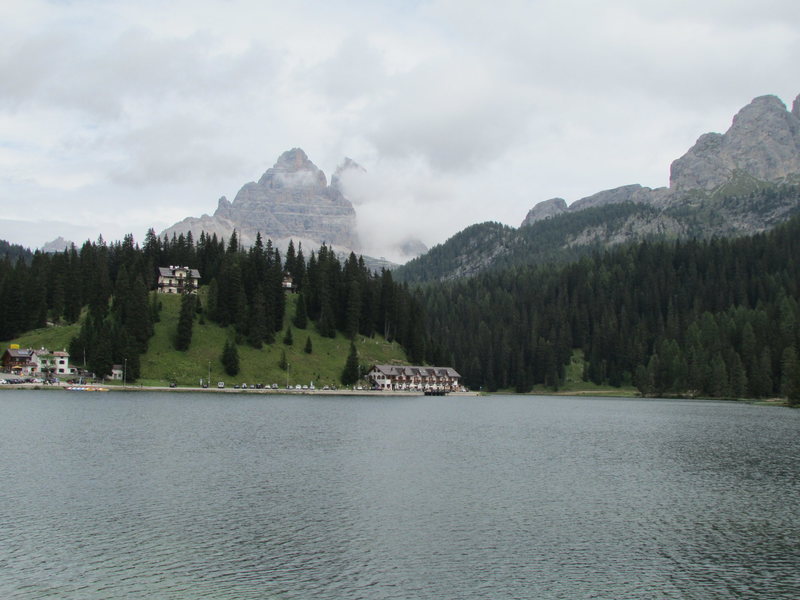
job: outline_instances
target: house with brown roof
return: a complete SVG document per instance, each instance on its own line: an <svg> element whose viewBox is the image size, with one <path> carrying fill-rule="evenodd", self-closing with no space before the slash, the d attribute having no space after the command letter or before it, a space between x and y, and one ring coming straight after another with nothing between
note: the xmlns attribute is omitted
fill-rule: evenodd
<svg viewBox="0 0 800 600"><path fill-rule="evenodd" d="M376 365L367 373L367 377L372 383L373 387L383 390L436 391L456 391L461 389L460 382L461 375L451 367L388 365Z"/></svg>
<svg viewBox="0 0 800 600"><path fill-rule="evenodd" d="M159 293L172 294L196 293L199 286L199 282L201 275L197 269L192 269L187 266L171 266L167 267L159 267L159 272L157 284L157 289Z"/></svg>
<svg viewBox="0 0 800 600"><path fill-rule="evenodd" d="M32 375L38 371L40 364L39 359L33 349L20 349L17 345L13 345L6 349L0 360L2 363L3 371L7 372L11 372L18 375Z"/></svg>
<svg viewBox="0 0 800 600"><path fill-rule="evenodd" d="M73 367L70 367L69 362L70 355L66 350L50 352L47 348L42 348L34 351L39 360L39 369L41 373L45 373L53 375L61 375L74 374L78 371Z"/></svg>
<svg viewBox="0 0 800 600"><path fill-rule="evenodd" d="M4 371L14 373L18 375L66 375L75 373L76 369L69 365L69 353L65 350L52 352L44 347L39 349L21 348L17 345L11 345L4 353L0 359Z"/></svg>

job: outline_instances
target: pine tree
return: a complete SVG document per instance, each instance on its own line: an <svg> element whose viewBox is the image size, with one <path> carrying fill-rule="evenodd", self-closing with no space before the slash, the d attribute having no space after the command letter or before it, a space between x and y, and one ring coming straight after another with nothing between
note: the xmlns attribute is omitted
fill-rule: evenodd
<svg viewBox="0 0 800 600"><path fill-rule="evenodd" d="M354 342L351 341L350 347L350 351L340 378L343 385L352 385L358 382L360 375L358 354Z"/></svg>
<svg viewBox="0 0 800 600"><path fill-rule="evenodd" d="M282 350L280 359L278 363L278 367L283 371L287 371L289 365L288 364L287 358L285 350Z"/></svg>
<svg viewBox="0 0 800 600"><path fill-rule="evenodd" d="M181 299L181 305L174 345L177 350L185 351L188 350L191 342L192 335L193 321L195 313L195 298L193 294L184 294Z"/></svg>
<svg viewBox="0 0 800 600"><path fill-rule="evenodd" d="M285 334L283 338L283 344L288 346L292 346L293 344L293 337L292 330L291 326L287 326L287 328Z"/></svg>
<svg viewBox="0 0 800 600"><path fill-rule="evenodd" d="M313 350L310 336L307 336L307 339L304 348L304 352L307 354L311 354Z"/></svg>
<svg viewBox="0 0 800 600"><path fill-rule="evenodd" d="M253 348L260 349L267 335L267 330L264 307L263 295L259 286L254 293L253 300L249 308L249 326L247 336L248 342Z"/></svg>
<svg viewBox="0 0 800 600"><path fill-rule="evenodd" d="M297 296L295 315L293 321L294 326L299 329L305 329L307 326L307 317L305 296L303 292L300 292Z"/></svg>
<svg viewBox="0 0 800 600"><path fill-rule="evenodd" d="M238 350L235 343L228 340L225 344L220 360L226 373L231 376L235 376L239 371L239 361Z"/></svg>

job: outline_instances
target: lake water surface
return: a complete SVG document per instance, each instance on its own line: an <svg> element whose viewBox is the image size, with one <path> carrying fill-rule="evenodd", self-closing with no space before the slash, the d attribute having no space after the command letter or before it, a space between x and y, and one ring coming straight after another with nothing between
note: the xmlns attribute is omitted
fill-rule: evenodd
<svg viewBox="0 0 800 600"><path fill-rule="evenodd" d="M800 411L729 403L515 396L414 398L260 396L239 394L76 393L1 390L0 395L0 598L163 599L473 599L797 599L800 595Z"/></svg>

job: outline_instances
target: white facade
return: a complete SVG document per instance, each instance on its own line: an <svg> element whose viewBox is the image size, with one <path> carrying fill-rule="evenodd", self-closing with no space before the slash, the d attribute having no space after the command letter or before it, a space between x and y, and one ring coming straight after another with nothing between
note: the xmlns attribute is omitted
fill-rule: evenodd
<svg viewBox="0 0 800 600"><path fill-rule="evenodd" d="M160 293L171 294L196 293L199 286L200 274L198 270L183 266L170 266L168 267L159 267L159 274L157 286Z"/></svg>

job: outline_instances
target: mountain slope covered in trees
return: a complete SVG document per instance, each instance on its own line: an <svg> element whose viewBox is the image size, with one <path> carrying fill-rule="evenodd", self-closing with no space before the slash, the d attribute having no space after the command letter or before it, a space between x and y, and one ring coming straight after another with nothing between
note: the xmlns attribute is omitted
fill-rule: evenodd
<svg viewBox="0 0 800 600"><path fill-rule="evenodd" d="M564 381L565 369L575 349L582 350L586 359L585 379L600 384L635 384L644 394L684 394L709 396L764 397L784 395L796 402L800 393L798 354L800 343L800 216L768 233L733 240L719 239L628 244L606 253L596 253L565 266L519 266L482 273L470 278L421 288L429 334L429 359L435 362L452 362L471 386L494 390L508 387L524 393L540 382L556 389Z"/></svg>
<svg viewBox="0 0 800 600"><path fill-rule="evenodd" d="M739 174L727 184L711 192L698 190L688 193L679 201L665 207L642 203L625 202L587 208L554 216L517 229L495 223L485 223L471 226L419 257L394 270L397 280L418 283L432 281L447 281L493 269L571 261L599 250L630 242L683 239L709 239L713 237L734 237L767 230L800 212L800 184L767 184Z"/></svg>

